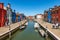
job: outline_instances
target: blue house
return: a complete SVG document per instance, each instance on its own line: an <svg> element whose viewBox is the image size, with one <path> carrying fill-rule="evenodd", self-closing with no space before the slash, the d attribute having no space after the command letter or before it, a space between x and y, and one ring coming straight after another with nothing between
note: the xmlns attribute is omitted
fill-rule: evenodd
<svg viewBox="0 0 60 40"><path fill-rule="evenodd" d="M16 21L16 16L15 9L13 13L12 11L12 22L15 23Z"/></svg>
<svg viewBox="0 0 60 40"><path fill-rule="evenodd" d="M49 9L48 13L48 17L47 15L48 22L51 22L51 11Z"/></svg>
<svg viewBox="0 0 60 40"><path fill-rule="evenodd" d="M20 14L21 19L24 20L26 18L24 14Z"/></svg>
<svg viewBox="0 0 60 40"><path fill-rule="evenodd" d="M22 21L21 20L20 16L18 16L18 22Z"/></svg>

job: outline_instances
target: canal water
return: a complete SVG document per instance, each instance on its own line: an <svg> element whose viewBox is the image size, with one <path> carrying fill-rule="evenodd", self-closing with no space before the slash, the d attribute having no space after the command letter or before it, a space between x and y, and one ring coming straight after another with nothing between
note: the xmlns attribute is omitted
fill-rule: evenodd
<svg viewBox="0 0 60 40"><path fill-rule="evenodd" d="M28 24L25 29L21 31L19 30L15 32L12 36L12 40L45 40L45 38L41 37L42 36L38 33L39 32L35 30L34 27L34 22L32 21L28 21ZM7 40L9 40L8 38Z"/></svg>

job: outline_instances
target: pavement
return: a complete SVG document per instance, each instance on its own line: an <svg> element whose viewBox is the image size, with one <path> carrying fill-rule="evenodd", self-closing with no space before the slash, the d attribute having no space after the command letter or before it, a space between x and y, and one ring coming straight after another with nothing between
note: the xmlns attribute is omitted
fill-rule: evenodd
<svg viewBox="0 0 60 40"><path fill-rule="evenodd" d="M27 20L24 20L16 23L14 23L10 25L11 30L10 31L13 30L18 27L25 23ZM9 26L3 26L5 27L0 27L0 36L4 35L5 33L9 32L9 27Z"/></svg>

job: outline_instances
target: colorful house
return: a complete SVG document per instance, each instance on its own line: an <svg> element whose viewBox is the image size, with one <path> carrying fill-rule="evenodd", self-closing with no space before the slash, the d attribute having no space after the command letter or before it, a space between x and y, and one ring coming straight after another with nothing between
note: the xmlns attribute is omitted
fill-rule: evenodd
<svg viewBox="0 0 60 40"><path fill-rule="evenodd" d="M16 15L16 22L20 22L21 21L20 14L18 12Z"/></svg>
<svg viewBox="0 0 60 40"><path fill-rule="evenodd" d="M48 11L45 10L44 13L44 21L48 21L47 17L48 15Z"/></svg>
<svg viewBox="0 0 60 40"><path fill-rule="evenodd" d="M60 23L60 6L55 6L52 10L52 15L51 13L52 19L52 23L56 23L56 22Z"/></svg>
<svg viewBox="0 0 60 40"><path fill-rule="evenodd" d="M39 19L44 19L44 15L42 14L38 14L34 16L36 17L34 18Z"/></svg>
<svg viewBox="0 0 60 40"><path fill-rule="evenodd" d="M7 9L7 23L10 25L12 22L12 11L11 6L8 2Z"/></svg>
<svg viewBox="0 0 60 40"><path fill-rule="evenodd" d="M15 9L13 13L12 11L12 22L15 23L16 21L16 14Z"/></svg>
<svg viewBox="0 0 60 40"><path fill-rule="evenodd" d="M21 14L20 15L21 20L27 19L26 18L26 17L23 13Z"/></svg>
<svg viewBox="0 0 60 40"><path fill-rule="evenodd" d="M51 10L49 10L47 16L48 22L51 22Z"/></svg>
<svg viewBox="0 0 60 40"><path fill-rule="evenodd" d="M6 15L6 10L4 10L4 4L2 3L0 3L0 27L3 27L5 25Z"/></svg>

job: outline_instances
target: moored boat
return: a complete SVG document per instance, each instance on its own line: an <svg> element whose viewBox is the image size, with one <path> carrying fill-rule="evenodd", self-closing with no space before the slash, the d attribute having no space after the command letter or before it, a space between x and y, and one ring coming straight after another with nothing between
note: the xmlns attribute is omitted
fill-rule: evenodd
<svg viewBox="0 0 60 40"><path fill-rule="evenodd" d="M35 23L34 26L35 29L38 29L40 27L38 23Z"/></svg>
<svg viewBox="0 0 60 40"><path fill-rule="evenodd" d="M24 29L26 27L24 26L20 26L20 29Z"/></svg>
<svg viewBox="0 0 60 40"><path fill-rule="evenodd" d="M27 27L28 23L28 22L26 22L25 24Z"/></svg>
<svg viewBox="0 0 60 40"><path fill-rule="evenodd" d="M42 30L38 30L42 37L46 36L45 35L45 34L44 30L40 29Z"/></svg>

